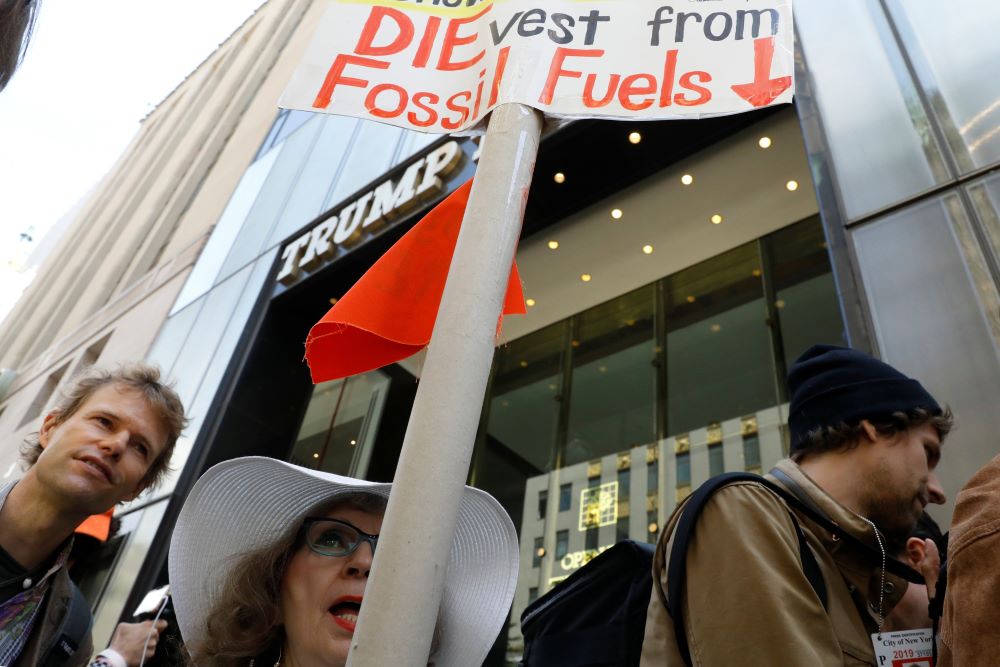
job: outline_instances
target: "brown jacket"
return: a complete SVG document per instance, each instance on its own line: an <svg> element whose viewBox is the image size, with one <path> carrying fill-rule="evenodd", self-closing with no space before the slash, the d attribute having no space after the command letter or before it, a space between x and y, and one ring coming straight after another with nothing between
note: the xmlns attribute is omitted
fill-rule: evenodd
<svg viewBox="0 0 1000 667"><path fill-rule="evenodd" d="M749 481L728 485L713 495L704 508L688 550L683 613L693 665L704 667L811 667L876 665L869 633L876 631L877 621L868 608L870 600L877 609L882 564L868 554L843 543L802 515L798 521L821 569L828 590L826 610L803 572L796 533L784 502L772 492ZM641 667L683 666L670 618L665 607L666 576L665 559L682 506L672 516L657 547L654 563L654 585L647 616ZM827 517L877 550L877 541L870 525L829 496L788 459L777 465ZM906 581L887 573L883 609L886 615L906 590Z"/></svg>
<svg viewBox="0 0 1000 667"><path fill-rule="evenodd" d="M994 665L1000 660L1000 557L1000 456L997 456L976 473L957 497L948 546L947 587L939 647L939 667Z"/></svg>

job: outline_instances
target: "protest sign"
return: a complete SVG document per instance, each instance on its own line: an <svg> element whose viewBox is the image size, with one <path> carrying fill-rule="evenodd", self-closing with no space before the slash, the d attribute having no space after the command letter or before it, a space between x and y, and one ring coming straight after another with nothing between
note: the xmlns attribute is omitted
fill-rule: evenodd
<svg viewBox="0 0 1000 667"><path fill-rule="evenodd" d="M791 0L631 0L431 0L332 0L280 101L281 107L366 118L425 132L452 133L475 128L489 111L502 103L518 103L538 109L550 117L645 119L689 118L743 112L793 99L793 37Z"/></svg>

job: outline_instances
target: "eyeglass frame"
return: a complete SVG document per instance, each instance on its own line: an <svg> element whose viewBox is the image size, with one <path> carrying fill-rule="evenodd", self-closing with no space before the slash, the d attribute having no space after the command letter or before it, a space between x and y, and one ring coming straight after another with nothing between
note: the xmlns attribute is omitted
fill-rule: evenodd
<svg viewBox="0 0 1000 667"><path fill-rule="evenodd" d="M313 552L326 557L347 557L354 553L360 546L362 542L366 542L371 546L373 557L376 548L379 535L370 534L363 531L349 522L339 519L334 519L326 517L306 517L303 521L300 531L306 546ZM321 522L330 522L342 525L352 529L359 534L360 538L356 544L349 550L342 554L337 555L326 553L319 550L311 544L307 536L310 528L315 524Z"/></svg>

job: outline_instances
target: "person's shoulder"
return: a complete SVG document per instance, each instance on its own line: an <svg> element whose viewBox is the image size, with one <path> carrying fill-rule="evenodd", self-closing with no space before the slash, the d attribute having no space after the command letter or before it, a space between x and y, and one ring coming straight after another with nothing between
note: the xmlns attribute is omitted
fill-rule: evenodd
<svg viewBox="0 0 1000 667"><path fill-rule="evenodd" d="M992 536L1000 535L1000 454L989 462L975 474L957 496L950 537L949 557L953 557L971 544Z"/></svg>
<svg viewBox="0 0 1000 667"><path fill-rule="evenodd" d="M742 480L728 484L717 490L706 500L698 521L699 526L723 527L741 532L758 532L768 526L773 530L784 530L791 520L788 508L780 497L762 484L751 480Z"/></svg>

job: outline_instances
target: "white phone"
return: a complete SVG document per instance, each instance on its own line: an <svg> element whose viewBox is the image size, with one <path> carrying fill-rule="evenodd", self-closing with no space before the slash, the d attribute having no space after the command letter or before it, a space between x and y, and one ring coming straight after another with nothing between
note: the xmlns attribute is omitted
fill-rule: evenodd
<svg viewBox="0 0 1000 667"><path fill-rule="evenodd" d="M133 617L139 617L143 615L153 615L158 612L165 599L169 594L169 584L160 588L154 589L147 593L133 613Z"/></svg>

